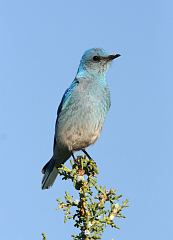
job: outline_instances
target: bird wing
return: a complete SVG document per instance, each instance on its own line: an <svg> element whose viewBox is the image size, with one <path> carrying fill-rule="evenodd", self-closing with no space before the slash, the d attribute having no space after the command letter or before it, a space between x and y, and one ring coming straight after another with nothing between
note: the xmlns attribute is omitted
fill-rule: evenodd
<svg viewBox="0 0 173 240"><path fill-rule="evenodd" d="M69 101L73 91L79 83L78 79L76 77L70 86L65 92L63 96L57 111L57 116L55 126L55 130L54 141L53 150L55 150L56 144L56 132L58 121L59 116L61 112L65 107Z"/></svg>

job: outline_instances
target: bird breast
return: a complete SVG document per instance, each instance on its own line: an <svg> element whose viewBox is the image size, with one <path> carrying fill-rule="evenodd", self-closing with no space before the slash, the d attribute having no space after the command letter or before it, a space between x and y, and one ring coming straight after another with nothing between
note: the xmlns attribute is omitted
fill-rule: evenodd
<svg viewBox="0 0 173 240"><path fill-rule="evenodd" d="M107 85L89 82L85 81L79 83L77 87L72 94L68 103L65 108L60 114L58 121L56 136L57 142L62 145L66 146L70 151L79 150L88 146L94 143L98 138L104 122L105 118L110 106L110 95L109 90Z"/></svg>

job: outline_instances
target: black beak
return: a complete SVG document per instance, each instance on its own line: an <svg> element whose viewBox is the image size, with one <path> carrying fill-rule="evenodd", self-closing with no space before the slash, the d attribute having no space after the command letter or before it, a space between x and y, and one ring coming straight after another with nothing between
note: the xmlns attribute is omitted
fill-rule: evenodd
<svg viewBox="0 0 173 240"><path fill-rule="evenodd" d="M116 54L114 55L110 55L106 58L108 58L109 61L110 59L110 61L115 59L121 56L120 54Z"/></svg>

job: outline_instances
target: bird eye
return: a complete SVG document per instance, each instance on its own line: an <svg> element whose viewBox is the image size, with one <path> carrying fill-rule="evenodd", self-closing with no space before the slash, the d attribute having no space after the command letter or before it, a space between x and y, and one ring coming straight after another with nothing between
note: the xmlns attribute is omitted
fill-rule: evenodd
<svg viewBox="0 0 173 240"><path fill-rule="evenodd" d="M93 61L100 61L100 57L98 56L94 56L93 59Z"/></svg>

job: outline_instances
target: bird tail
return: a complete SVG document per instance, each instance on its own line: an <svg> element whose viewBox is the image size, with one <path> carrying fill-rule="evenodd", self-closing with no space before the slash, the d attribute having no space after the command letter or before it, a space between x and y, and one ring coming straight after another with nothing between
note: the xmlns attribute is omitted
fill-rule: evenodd
<svg viewBox="0 0 173 240"><path fill-rule="evenodd" d="M52 159L48 162L47 162L45 166L43 167L42 172L44 175L42 181L42 189L47 189L52 186L58 174L58 170L56 166L55 167L55 163L54 159Z"/></svg>

